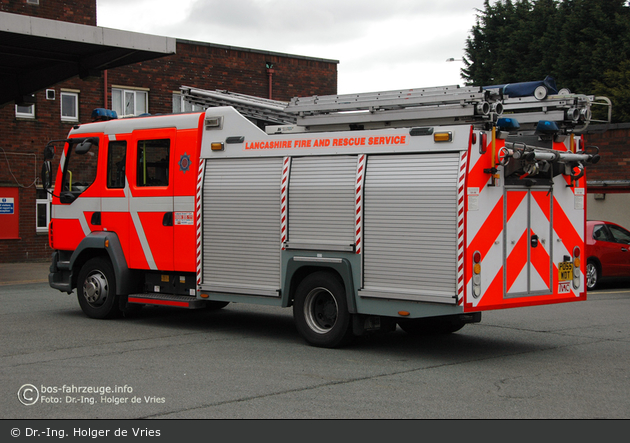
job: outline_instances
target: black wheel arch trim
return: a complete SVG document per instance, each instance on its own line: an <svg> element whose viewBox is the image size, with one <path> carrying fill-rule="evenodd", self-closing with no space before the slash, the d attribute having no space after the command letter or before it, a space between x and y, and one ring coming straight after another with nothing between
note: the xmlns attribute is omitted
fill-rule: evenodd
<svg viewBox="0 0 630 443"><path fill-rule="evenodd" d="M99 231L91 233L82 240L72 254L69 261L69 267L71 271L71 287L75 288L77 283L76 280L81 267L86 262L90 259L98 255L108 255L115 275L117 294L127 294L133 292L133 286L132 271L128 268L121 244L116 233L103 231Z"/></svg>
<svg viewBox="0 0 630 443"><path fill-rule="evenodd" d="M282 293L282 306L290 306L294 292L302 278L314 272L325 270L330 270L335 272L342 279L345 289L348 310L350 314L356 314L357 310L353 277L351 263L347 260L342 258L334 261L310 262L297 261L294 257L289 260L287 264L284 286ZM296 281L295 277L298 277Z"/></svg>

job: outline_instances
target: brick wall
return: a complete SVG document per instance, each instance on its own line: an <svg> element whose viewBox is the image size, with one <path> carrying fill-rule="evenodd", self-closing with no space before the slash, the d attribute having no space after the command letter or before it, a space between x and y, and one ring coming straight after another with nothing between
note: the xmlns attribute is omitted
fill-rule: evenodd
<svg viewBox="0 0 630 443"><path fill-rule="evenodd" d="M630 123L612 124L606 132L593 132L589 133L585 136L587 145L593 145L599 147L601 159L597 164L593 165L587 166L587 182L630 180ZM616 189L617 191L630 192L630 187ZM595 192L601 192L601 189L589 186L589 189Z"/></svg>
<svg viewBox="0 0 630 443"><path fill-rule="evenodd" d="M172 93L182 85L206 89L226 89L234 92L268 98L269 80L266 63L273 62L272 98L285 101L295 96L325 95L337 93L337 62L305 57L179 40L176 55L107 71L104 75L83 79L74 78L49 87L55 91L56 100L47 100L45 91L36 92L35 119L20 119L15 117L15 107L13 103L0 107L0 123L3 135L0 145L0 187L20 187L20 240L0 240L0 262L11 262L49 260L52 252L49 247L47 233L36 233L36 191L33 182L38 179L43 158L43 148L49 140L65 138L74 123L61 122L60 93L63 88L79 92L79 123L90 122L92 109L99 107L111 107L111 85L149 88L149 113L156 114L172 112ZM107 80L108 104L104 103L105 76ZM53 170L56 175L58 163L53 162Z"/></svg>
<svg viewBox="0 0 630 443"><path fill-rule="evenodd" d="M42 18L82 24L96 26L96 0L38 0L37 4L30 3L25 0L0 0L0 11Z"/></svg>
<svg viewBox="0 0 630 443"><path fill-rule="evenodd" d="M149 114L172 112L172 93L182 85L206 89L223 89L244 94L269 98L269 76L266 66L267 61L273 63L272 86L272 99L287 101L294 96L301 96L337 94L337 62L261 51L253 51L243 48L236 48L182 40L177 40L177 55L162 58L108 71L109 85L145 87L149 88Z"/></svg>

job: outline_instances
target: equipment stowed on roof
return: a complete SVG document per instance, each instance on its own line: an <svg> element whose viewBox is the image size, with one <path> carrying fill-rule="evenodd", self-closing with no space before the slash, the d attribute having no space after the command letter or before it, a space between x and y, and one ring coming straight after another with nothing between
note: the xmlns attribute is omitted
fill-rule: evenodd
<svg viewBox="0 0 630 443"><path fill-rule="evenodd" d="M247 117L258 122L259 126L265 126L268 133L337 131L345 130L391 128L421 125L439 125L487 123L496 122L500 117L517 118L522 131L534 131L540 120L554 121L561 129L567 129L576 134L584 131L590 122L611 122L611 103L608 98L581 94L573 94L565 89L558 91L552 78L548 77L544 81L480 87L458 85L352 94L300 97L294 97L288 102L267 99L221 90L211 91L182 86L181 90L185 100L204 107L231 106ZM593 120L591 109L593 105L608 106L608 120Z"/></svg>

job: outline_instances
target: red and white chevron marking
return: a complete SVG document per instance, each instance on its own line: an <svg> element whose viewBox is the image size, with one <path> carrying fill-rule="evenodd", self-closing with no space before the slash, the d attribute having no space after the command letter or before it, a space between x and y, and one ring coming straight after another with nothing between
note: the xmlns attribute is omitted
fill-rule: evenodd
<svg viewBox="0 0 630 443"><path fill-rule="evenodd" d="M365 178L366 155L359 155L357 162L357 167L355 189L355 249L357 254L362 253L363 225L363 221L362 217L363 213L363 189Z"/></svg>
<svg viewBox="0 0 630 443"><path fill-rule="evenodd" d="M283 163L283 169L281 187L281 249L284 250L284 244L287 239L287 216L288 192L289 178L291 162L291 157L285 157Z"/></svg>
<svg viewBox="0 0 630 443"><path fill-rule="evenodd" d="M196 219L196 250L197 256L196 258L197 284L200 285L202 280L202 197L203 183L205 168L205 161L201 159L200 160L197 180L195 205Z"/></svg>
<svg viewBox="0 0 630 443"><path fill-rule="evenodd" d="M457 300L460 305L463 303L464 287L464 266L465 226L464 220L465 218L465 181L467 168L468 152L463 150L460 157L460 166L458 174L458 192L457 233L458 237L457 262Z"/></svg>

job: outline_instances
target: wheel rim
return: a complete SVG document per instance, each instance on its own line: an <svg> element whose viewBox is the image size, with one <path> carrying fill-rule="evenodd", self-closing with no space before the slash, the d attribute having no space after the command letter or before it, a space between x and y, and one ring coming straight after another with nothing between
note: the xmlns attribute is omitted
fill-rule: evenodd
<svg viewBox="0 0 630 443"><path fill-rule="evenodd" d="M103 273L99 271L94 271L87 276L83 284L83 296L90 305L97 307L103 305L103 304L107 298L109 288L107 279Z"/></svg>
<svg viewBox="0 0 630 443"><path fill-rule="evenodd" d="M331 292L324 288L315 288L309 292L305 300L304 311L306 321L310 329L319 334L324 334L330 331L334 326L337 320L338 314L338 307L335 299Z"/></svg>
<svg viewBox="0 0 630 443"><path fill-rule="evenodd" d="M587 277L587 288L592 288L596 285L597 281L597 269L594 264L588 263L587 266L586 279Z"/></svg>

